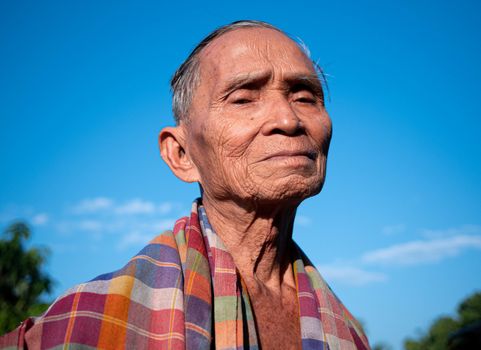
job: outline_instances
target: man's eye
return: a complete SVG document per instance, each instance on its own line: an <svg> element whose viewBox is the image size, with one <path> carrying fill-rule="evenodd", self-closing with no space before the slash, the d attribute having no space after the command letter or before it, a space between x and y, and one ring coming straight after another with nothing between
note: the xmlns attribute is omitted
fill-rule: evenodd
<svg viewBox="0 0 481 350"><path fill-rule="evenodd" d="M245 104L252 102L252 100L251 99L243 98L236 98L238 99L234 99L233 102L235 104L240 104L238 105Z"/></svg>
<svg viewBox="0 0 481 350"><path fill-rule="evenodd" d="M317 99L315 97L312 93L309 93L305 92L307 93L297 94L297 96L294 96L294 101L300 103L311 104L313 104L317 103Z"/></svg>
<svg viewBox="0 0 481 350"><path fill-rule="evenodd" d="M231 93L228 98L228 102L235 105L244 105L253 102L259 98L259 92L256 90L244 88L241 88Z"/></svg>
<svg viewBox="0 0 481 350"><path fill-rule="evenodd" d="M296 99L296 102L307 103L311 104L316 103L316 99L312 97L301 97Z"/></svg>

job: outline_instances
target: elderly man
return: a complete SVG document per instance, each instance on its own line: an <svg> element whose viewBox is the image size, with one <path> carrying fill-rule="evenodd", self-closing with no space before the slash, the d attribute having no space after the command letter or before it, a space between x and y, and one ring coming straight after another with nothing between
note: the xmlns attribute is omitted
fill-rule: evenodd
<svg viewBox="0 0 481 350"><path fill-rule="evenodd" d="M202 40L172 78L173 108L177 126L162 129L159 140L162 157L176 176L185 182L199 182L203 197L194 202L190 216L178 220L173 229L158 236L123 268L73 288L55 302L43 316L28 320L2 340L4 345L44 349L64 346L73 348L138 349L240 349L369 349L368 342L359 325L332 292L322 278L292 239L293 223L297 207L303 200L320 192L325 178L326 161L331 132L331 123L324 106L323 92L316 68L301 48L280 30L266 23L253 21L239 21L218 29Z"/></svg>

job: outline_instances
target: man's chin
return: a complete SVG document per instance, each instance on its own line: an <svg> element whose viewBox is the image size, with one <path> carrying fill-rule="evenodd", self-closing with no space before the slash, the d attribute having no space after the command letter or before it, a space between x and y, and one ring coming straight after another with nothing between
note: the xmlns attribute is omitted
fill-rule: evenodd
<svg viewBox="0 0 481 350"><path fill-rule="evenodd" d="M293 204L298 205L304 200L315 195L319 194L323 186L323 182L316 181L318 182L306 184L305 183L301 184L297 183L293 184L288 182L279 188L273 187L266 191L259 191L257 198L257 203L272 204L278 206L284 203L288 205Z"/></svg>

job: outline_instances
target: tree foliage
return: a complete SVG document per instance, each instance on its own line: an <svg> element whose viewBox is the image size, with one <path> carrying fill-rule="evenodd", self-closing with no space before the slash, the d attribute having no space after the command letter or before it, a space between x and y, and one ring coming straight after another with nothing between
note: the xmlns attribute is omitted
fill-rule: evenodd
<svg viewBox="0 0 481 350"><path fill-rule="evenodd" d="M454 318L446 316L441 317L434 321L429 330L423 335L417 339L407 339L404 344L405 350L440 350L477 349L481 349L481 292L477 292L461 302L457 310L457 316Z"/></svg>
<svg viewBox="0 0 481 350"><path fill-rule="evenodd" d="M11 225L4 231L3 235L0 239L0 335L12 330L18 326L18 324L29 316L41 314L49 305L42 302L42 296L51 292L52 285L52 281L50 277L42 271L42 266L45 262L48 254L48 250L41 248L26 248L25 243L30 237L31 233L29 228L25 223L17 222Z"/></svg>
<svg viewBox="0 0 481 350"><path fill-rule="evenodd" d="M458 308L458 312L461 326L466 326L473 323L481 321L481 292L479 292L468 298L461 303Z"/></svg>
<svg viewBox="0 0 481 350"><path fill-rule="evenodd" d="M392 350L392 348L389 344L382 342L378 342L380 343L377 343L372 346L372 350Z"/></svg>

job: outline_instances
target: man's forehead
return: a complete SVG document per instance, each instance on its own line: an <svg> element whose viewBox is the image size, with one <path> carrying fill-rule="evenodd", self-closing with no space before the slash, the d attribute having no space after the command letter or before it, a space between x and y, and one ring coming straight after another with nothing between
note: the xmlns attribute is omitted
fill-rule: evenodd
<svg viewBox="0 0 481 350"><path fill-rule="evenodd" d="M236 28L224 33L211 41L203 51L205 54L209 54L213 51L215 52L220 49L231 48L241 41L283 41L295 43L290 38L280 31L274 29L258 27L249 27L245 28Z"/></svg>
<svg viewBox="0 0 481 350"><path fill-rule="evenodd" d="M201 70L208 70L216 75L223 72L232 73L242 73L255 71L259 63L282 65L289 66L296 65L298 70L301 65L305 67L307 71L313 71L311 61L293 40L277 30L265 28L240 28L227 33L217 38L206 47L200 55Z"/></svg>
<svg viewBox="0 0 481 350"><path fill-rule="evenodd" d="M270 60L281 59L309 61L305 54L293 40L284 34L274 29L262 28L240 28L224 34L213 41L204 49L200 56L201 62L217 63L224 58L230 59L242 58L248 56L255 58L260 58L264 57Z"/></svg>

